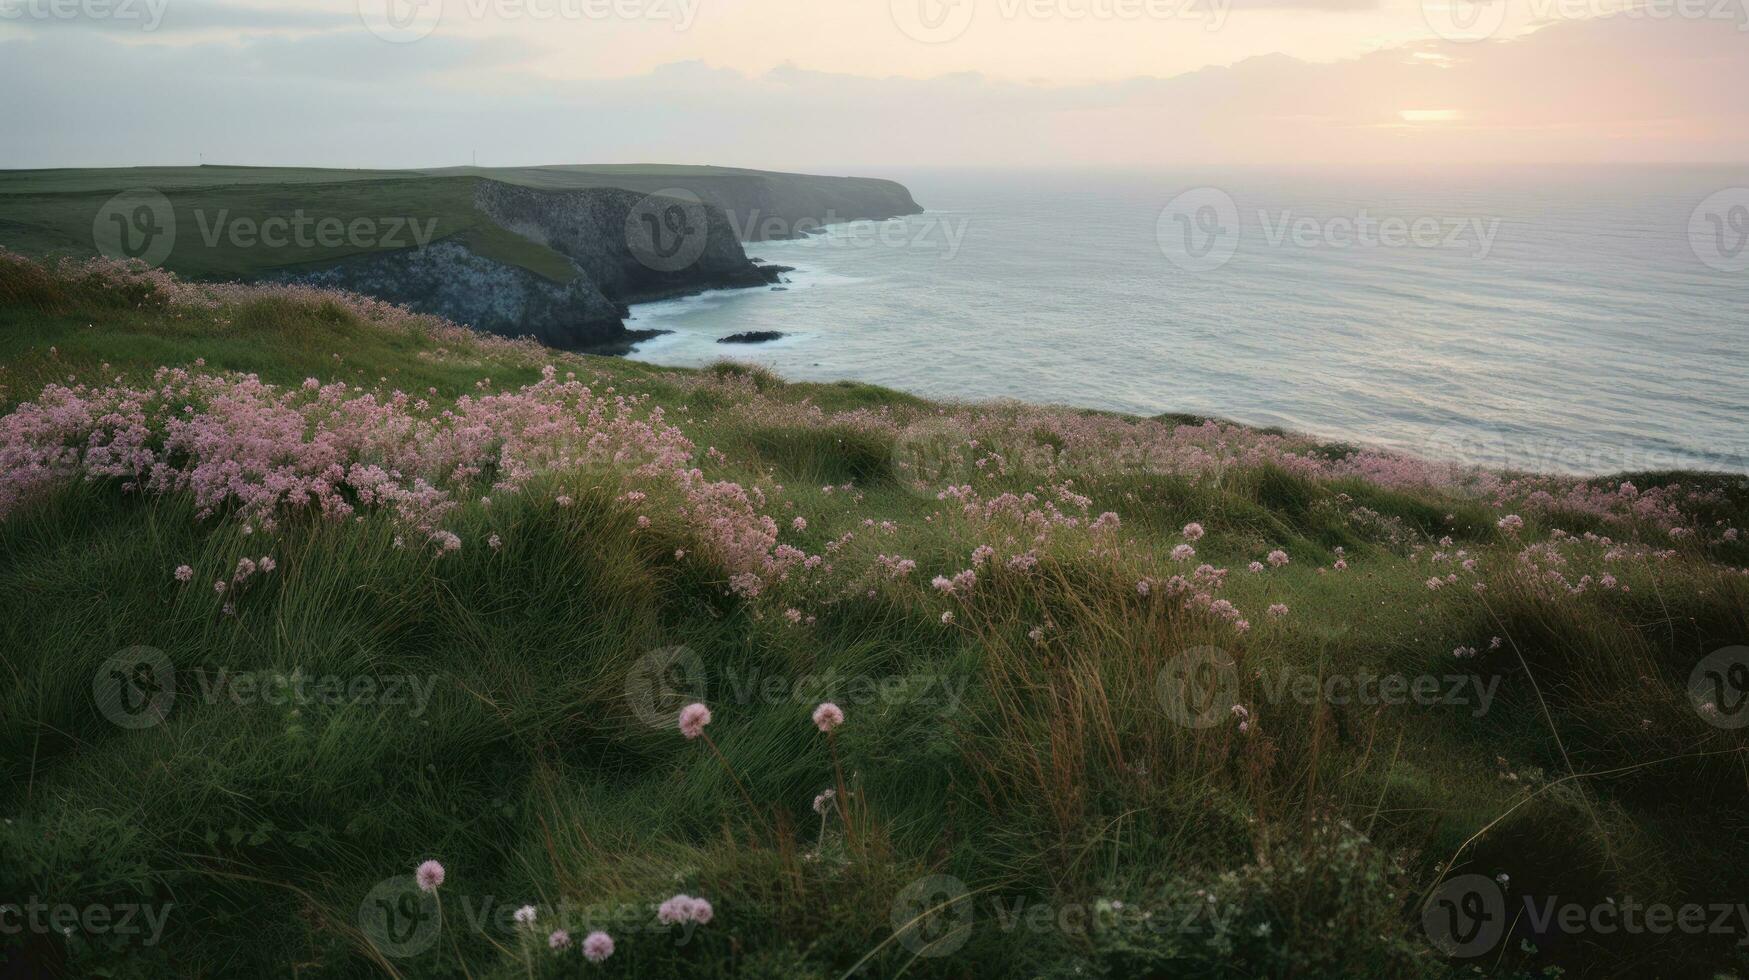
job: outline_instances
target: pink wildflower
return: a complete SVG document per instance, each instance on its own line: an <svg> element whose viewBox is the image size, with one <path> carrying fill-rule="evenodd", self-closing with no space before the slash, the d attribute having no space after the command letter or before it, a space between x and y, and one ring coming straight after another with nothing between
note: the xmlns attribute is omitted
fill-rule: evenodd
<svg viewBox="0 0 1749 980"><path fill-rule="evenodd" d="M1193 522L1185 525L1182 530L1183 536L1187 541L1194 542L1204 537L1205 531L1203 527L1200 523Z"/></svg>
<svg viewBox="0 0 1749 980"><path fill-rule="evenodd" d="M1182 543L1175 546L1170 553L1171 560L1178 562L1183 562L1188 561L1197 555L1192 545Z"/></svg>
<svg viewBox="0 0 1749 980"><path fill-rule="evenodd" d="M703 703L695 703L685 706L679 713L678 727L683 736L689 739L695 739L703 734L704 727L710 723L712 719L711 711Z"/></svg>
<svg viewBox="0 0 1749 980"><path fill-rule="evenodd" d="M552 932L548 938L548 944L550 948L556 951L561 951L567 949L571 944L571 938L569 934L566 930L560 929Z"/></svg>
<svg viewBox="0 0 1749 980"><path fill-rule="evenodd" d="M593 931L585 938L582 944L582 951L585 958L592 962L599 963L610 957L614 951L614 943L612 939L607 933L600 931Z"/></svg>
<svg viewBox="0 0 1749 980"><path fill-rule="evenodd" d="M832 702L826 702L819 705L813 713L812 718L813 722L822 732L829 733L844 722L844 714L841 708Z"/></svg>
<svg viewBox="0 0 1749 980"><path fill-rule="evenodd" d="M415 876L418 887L425 892L433 892L444 883L446 873L442 864L435 860L427 860L419 865L416 870Z"/></svg>
<svg viewBox="0 0 1749 980"><path fill-rule="evenodd" d="M532 927L535 921L537 915L537 911L533 905L524 905L516 910L513 914L514 921L519 925L526 927Z"/></svg>
<svg viewBox="0 0 1749 980"><path fill-rule="evenodd" d="M1285 551L1279 549L1270 551L1266 559L1270 566L1279 568L1288 564L1290 560L1289 557Z"/></svg>
<svg viewBox="0 0 1749 980"><path fill-rule="evenodd" d="M703 924L708 923L714 915L714 911L709 901L682 894L677 894L661 903L657 912L658 921L665 925L671 925L692 922Z"/></svg>
<svg viewBox="0 0 1749 980"><path fill-rule="evenodd" d="M1270 616L1276 618L1280 618L1286 616L1289 611L1288 605L1280 603L1274 603L1269 606L1267 611Z"/></svg>
<svg viewBox="0 0 1749 980"><path fill-rule="evenodd" d="M194 573L192 567L186 564L177 567L174 572L174 577L177 581L185 583L191 581Z"/></svg>

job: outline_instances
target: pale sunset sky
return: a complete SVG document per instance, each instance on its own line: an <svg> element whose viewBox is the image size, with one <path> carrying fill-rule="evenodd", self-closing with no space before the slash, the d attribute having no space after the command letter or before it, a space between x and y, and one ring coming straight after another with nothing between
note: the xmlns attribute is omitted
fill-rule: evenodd
<svg viewBox="0 0 1749 980"><path fill-rule="evenodd" d="M1 167L223 163L390 167L465 164L476 151L481 165L650 161L730 164L781 169L877 169L883 165L1420 167L1617 162L1742 162L1749 151L1749 0L1191 0L234 0L0 0Z"/></svg>

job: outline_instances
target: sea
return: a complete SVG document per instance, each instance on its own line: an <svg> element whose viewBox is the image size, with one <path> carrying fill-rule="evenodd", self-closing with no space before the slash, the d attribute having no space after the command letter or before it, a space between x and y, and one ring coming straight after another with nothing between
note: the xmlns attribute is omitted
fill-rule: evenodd
<svg viewBox="0 0 1749 980"><path fill-rule="evenodd" d="M947 170L879 173L903 181L926 211L901 219L833 223L797 240L748 243L749 256L795 268L784 287L720 291L634 307L631 326L671 331L638 346L631 357L660 365L699 366L726 358L766 365L788 380L866 380L932 398L967 401L1012 399L1141 414L1188 413L1481 465L1586 475L1673 468L1749 472L1749 167L1598 167L1311 175L1255 170L1166 173ZM781 331L783 338L753 346L717 342L746 331Z"/></svg>

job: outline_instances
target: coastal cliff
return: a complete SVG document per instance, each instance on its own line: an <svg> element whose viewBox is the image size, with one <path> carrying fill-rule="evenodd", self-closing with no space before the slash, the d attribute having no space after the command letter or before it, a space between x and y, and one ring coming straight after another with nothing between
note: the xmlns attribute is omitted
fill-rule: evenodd
<svg viewBox="0 0 1749 980"><path fill-rule="evenodd" d="M741 242L801 237L831 223L896 217L921 211L904 186L888 180L779 173L714 167L641 164L401 171L350 171L216 166L79 171L16 171L0 174L0 193L10 219L0 225L0 245L33 256L101 253L116 258L140 258L192 280L291 282L351 290L503 336L532 336L551 347L607 352L622 351L646 335L625 329L627 305L714 289L756 287L776 282L776 270L750 261Z"/></svg>

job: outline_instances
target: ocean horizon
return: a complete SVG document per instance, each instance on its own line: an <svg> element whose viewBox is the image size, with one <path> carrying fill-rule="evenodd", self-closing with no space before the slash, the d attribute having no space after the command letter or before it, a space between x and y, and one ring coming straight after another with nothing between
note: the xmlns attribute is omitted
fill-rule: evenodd
<svg viewBox="0 0 1749 980"><path fill-rule="evenodd" d="M1749 356L1740 340L1749 310L1743 166L1518 169L1481 177L1298 176L1254 171L1167 174L928 171L897 173L926 211L900 219L838 223L798 240L747 243L749 256L795 268L783 288L719 291L633 307L632 328L671 331L636 347L634 360L691 367L727 358L765 365L791 380L862 380L944 400L1018 399L1140 414L1191 413L1501 468L1589 475L1662 468L1749 471ZM781 331L783 339L749 346L716 341L745 331Z"/></svg>

